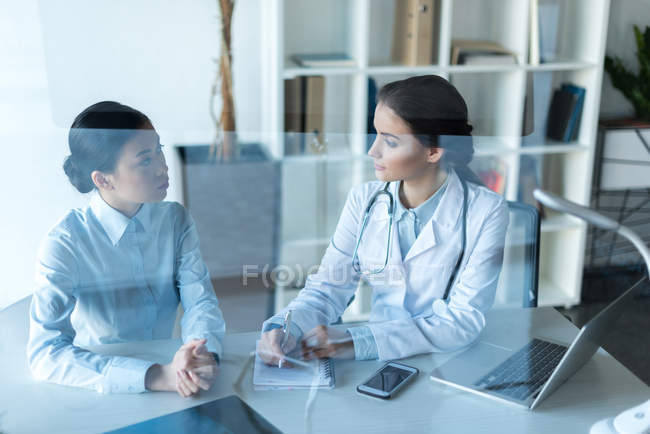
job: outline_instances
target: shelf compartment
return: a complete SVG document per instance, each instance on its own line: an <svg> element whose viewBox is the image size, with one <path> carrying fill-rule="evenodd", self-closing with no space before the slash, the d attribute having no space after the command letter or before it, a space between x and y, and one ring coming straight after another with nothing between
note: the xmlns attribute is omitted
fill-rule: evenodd
<svg viewBox="0 0 650 434"><path fill-rule="evenodd" d="M546 17L555 15L556 24L555 47L546 48L540 47L540 60L552 63L559 62L581 62L599 64L601 53L602 38L594 35L594 29L607 29L607 22L608 0L575 0L571 1L555 0L538 0L540 11L539 17L541 21ZM544 29L550 28L542 23L540 30L540 37L543 37ZM543 11L543 7L547 11L555 9L555 13L548 14ZM541 63L541 67L547 63Z"/></svg>
<svg viewBox="0 0 650 434"><path fill-rule="evenodd" d="M283 33L285 69L297 66L290 59L293 54L344 53L356 60L357 65L361 65L363 54L359 49L360 45L358 40L361 36L355 27L359 21L361 12L357 7L357 1L339 0L330 0L325 2L316 0L284 0L284 18ZM336 31L333 31L333 22L335 26Z"/></svg>
<svg viewBox="0 0 650 434"><path fill-rule="evenodd" d="M508 137L516 137L521 135L520 122L523 112L523 102L521 98L521 90L524 85L524 75L520 70L510 72L480 73L450 73L450 82L456 87L467 103L469 114L469 121L474 126L473 134L477 136Z"/></svg>
<svg viewBox="0 0 650 434"><path fill-rule="evenodd" d="M451 38L450 44L455 39L467 39L493 41L500 44L507 49L515 53L517 57L518 64L524 64L527 45L528 2L516 0L453 0L452 5Z"/></svg>
<svg viewBox="0 0 650 434"><path fill-rule="evenodd" d="M283 160L281 164L283 196L288 200L282 200L281 219L281 229L283 249L288 250L280 256L280 263L289 264L297 258L311 256L314 261L309 265L318 264L329 239L333 234L349 191L354 186L366 180L359 179L357 166L364 163L348 160L335 161L322 159L308 161L296 159L294 160ZM289 250L305 250L305 254L292 254ZM288 257L292 258L290 262L285 261Z"/></svg>
<svg viewBox="0 0 650 434"><path fill-rule="evenodd" d="M521 129L526 133L522 138L522 148L569 146L581 144L595 144L595 135L593 130L587 127L598 117L598 110L593 107L598 96L594 90L599 70L592 68L585 69L565 70L547 70L527 71L526 76L526 84L523 95L524 112L524 123L527 116L533 124ZM581 113L577 125L578 131L576 136L569 142L556 141L546 137L547 127L547 122L554 92L561 87L563 83L568 83L583 87L586 91ZM529 109L533 113L528 113Z"/></svg>
<svg viewBox="0 0 650 434"><path fill-rule="evenodd" d="M393 50L396 28L396 18L398 15L396 8L397 6L406 7L408 2L404 0L370 0L369 19L369 33L371 36L368 42L368 64L372 66L389 67L420 67L420 65L416 66L407 66L396 60L393 55ZM440 36L442 24L441 6L442 0L435 0L433 14L431 64L433 65L438 64L438 53L440 53L442 40Z"/></svg>
<svg viewBox="0 0 650 434"><path fill-rule="evenodd" d="M568 153L529 155L521 155L519 165L519 183L517 187L517 200L536 206L537 202L532 195L535 188L540 188L580 204L586 205L588 201L589 181L590 168L588 166L590 152L572 152Z"/></svg>
<svg viewBox="0 0 650 434"><path fill-rule="evenodd" d="M558 231L543 232L541 236L540 251L539 296L539 306L570 306L580 303L580 284L582 276L582 269L585 233L584 229L580 227Z"/></svg>
<svg viewBox="0 0 650 434"><path fill-rule="evenodd" d="M359 105L355 98L358 90L358 80L352 77L340 76L327 76L302 79L297 78L292 82L286 79L284 92L292 91L296 93L285 94L284 100L287 107L283 127L286 131L281 136L284 146L283 155L317 155L324 152L331 153L341 153L348 152L356 147L352 140L360 135L352 133L354 122L353 110ZM312 86L313 82L313 94L305 90ZM302 94L298 89L302 86ZM311 130L317 130L318 134Z"/></svg>

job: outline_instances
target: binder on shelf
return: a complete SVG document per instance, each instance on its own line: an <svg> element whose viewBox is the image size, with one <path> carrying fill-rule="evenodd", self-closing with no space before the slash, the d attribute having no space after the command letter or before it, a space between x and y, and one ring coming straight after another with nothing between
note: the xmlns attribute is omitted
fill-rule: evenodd
<svg viewBox="0 0 650 434"><path fill-rule="evenodd" d="M285 79L285 155L313 154L323 152L319 145L323 143L324 111L324 99L325 79L321 76L301 76L293 79Z"/></svg>
<svg viewBox="0 0 650 434"><path fill-rule="evenodd" d="M291 56L291 59L300 66L305 67L356 67L356 60L344 53L305 53L303 54L295 54Z"/></svg>
<svg viewBox="0 0 650 434"><path fill-rule="evenodd" d="M302 86L304 77L298 77L291 79L284 80L285 94L285 155L293 155L300 154L302 147L302 143L304 127L304 110L302 106L303 97Z"/></svg>
<svg viewBox="0 0 650 434"><path fill-rule="evenodd" d="M305 127L304 132L306 133L303 153L310 154L320 153L323 150L319 147L323 143L324 111L324 97L325 79L321 76L309 76L305 78Z"/></svg>
<svg viewBox="0 0 650 434"><path fill-rule="evenodd" d="M392 58L394 62L410 66L429 65L433 63L437 40L434 23L437 13L436 8L437 2L433 0L404 0L395 2L395 22L392 49Z"/></svg>
<svg viewBox="0 0 650 434"><path fill-rule="evenodd" d="M517 64L517 59L516 54L496 42L479 40L472 40L454 39L452 43L451 58L450 62L452 65L469 64L473 62L476 64L502 64L506 63Z"/></svg>

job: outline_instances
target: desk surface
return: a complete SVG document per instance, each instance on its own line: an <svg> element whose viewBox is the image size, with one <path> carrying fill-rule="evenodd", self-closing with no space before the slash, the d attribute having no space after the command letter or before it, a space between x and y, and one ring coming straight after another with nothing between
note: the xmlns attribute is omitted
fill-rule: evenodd
<svg viewBox="0 0 650 434"><path fill-rule="evenodd" d="M431 381L427 376L432 369L449 359L450 354L429 354L410 358L404 361L422 370L420 376L393 400L384 401L357 394L355 387L382 364L376 361L337 361L336 366L336 387L331 390L318 390L307 426L304 409L309 390L269 391L254 392L252 384L252 363L248 367L238 389L232 386L246 362L258 336L258 332L227 334L224 341L224 354L220 378L212 390L196 398L184 399L174 393L147 393L136 395L101 395L91 391L33 382L26 365L25 346L27 335L26 300L0 312L0 432L90 433L114 429L235 393L281 430L288 433L311 432L467 432L502 432L535 433L588 432L591 425L601 418L612 415L648 399L650 392L647 386L602 349L584 367L532 412L465 392ZM483 333L494 342L538 336L569 343L579 330L552 308L493 310L488 314L488 325ZM175 339L131 344L103 345L95 350L107 353L133 356L163 362L169 360L180 343Z"/></svg>

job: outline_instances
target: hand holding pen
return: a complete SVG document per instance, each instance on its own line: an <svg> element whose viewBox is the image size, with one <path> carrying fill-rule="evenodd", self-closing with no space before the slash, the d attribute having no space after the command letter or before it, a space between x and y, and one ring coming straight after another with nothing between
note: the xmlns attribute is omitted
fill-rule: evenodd
<svg viewBox="0 0 650 434"><path fill-rule="evenodd" d="M283 353L287 350L285 350L287 344L290 333L289 334L290 325L291 327L292 312L290 309L286 314L284 319L283 326L282 331L283 329L283 336L282 341L280 347ZM285 358L281 358L278 363L278 367L281 368L283 367L284 359Z"/></svg>
<svg viewBox="0 0 650 434"><path fill-rule="evenodd" d="M257 351L262 361L269 365L281 367L288 367L292 364L286 360L285 356L293 350L297 344L296 338L290 333L290 329L292 321L292 314L290 310L285 315L282 328L275 328L262 334Z"/></svg>

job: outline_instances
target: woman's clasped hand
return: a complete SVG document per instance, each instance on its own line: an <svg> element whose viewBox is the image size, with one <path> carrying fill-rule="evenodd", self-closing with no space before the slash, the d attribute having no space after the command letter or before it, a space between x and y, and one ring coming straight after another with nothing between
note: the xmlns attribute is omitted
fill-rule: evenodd
<svg viewBox="0 0 650 434"><path fill-rule="evenodd" d="M213 355L205 347L206 339L195 339L183 345L178 349L170 363L165 365L154 365L148 372L145 380L147 389L154 391L177 391L182 397L189 397L196 394L202 389L208 391L219 373L219 367Z"/></svg>

